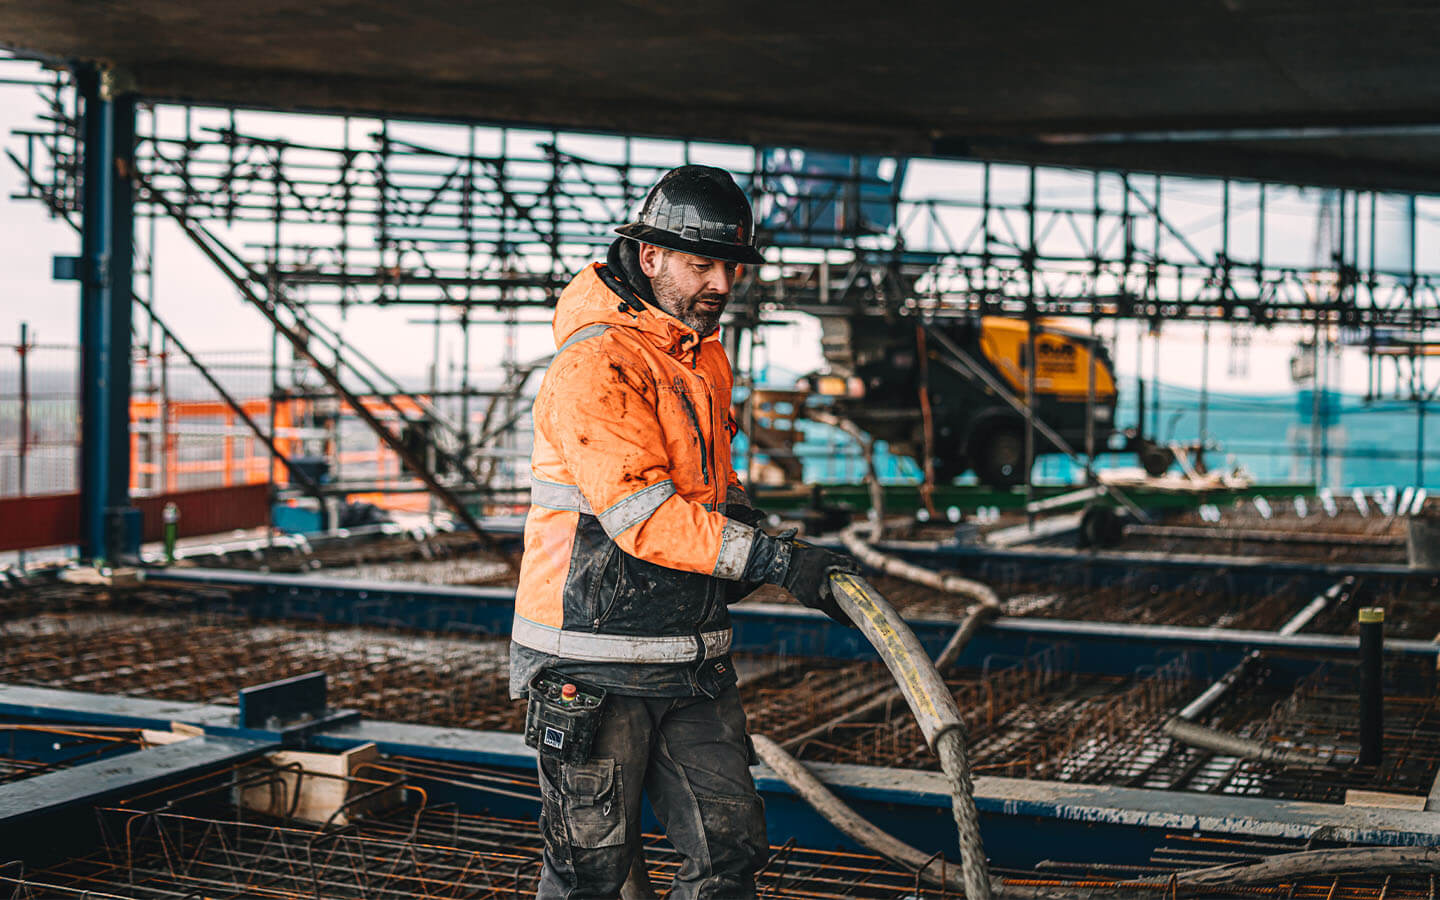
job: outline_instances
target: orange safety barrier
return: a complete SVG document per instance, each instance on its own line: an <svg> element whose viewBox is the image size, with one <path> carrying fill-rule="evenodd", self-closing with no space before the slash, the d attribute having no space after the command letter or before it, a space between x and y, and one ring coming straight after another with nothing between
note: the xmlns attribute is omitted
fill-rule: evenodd
<svg viewBox="0 0 1440 900"><path fill-rule="evenodd" d="M131 492L137 494L158 491L171 494L180 488L183 479L188 487L198 480L224 486L290 483L284 464L276 462L272 473L269 448L248 430L233 408L220 400L163 402L153 398L136 397L131 400ZM342 477L347 467L360 466L376 478L399 476L402 466L400 458L377 436L374 449L336 451L333 447L325 448ZM288 458L303 453L303 443L295 434L298 424L313 420L314 402L306 399L284 399L274 409L275 445ZM264 397L242 400L239 407L264 430L270 428L270 401ZM413 509L417 500L409 495L366 494L364 500L386 508ZM389 402L369 397L360 400L367 410L383 421L397 418ZM394 403L409 418L422 416L419 404L411 398L397 398ZM220 426L216 437L182 433L184 426ZM338 406L342 417L355 415L349 403ZM424 509L427 501L420 499L419 508Z"/></svg>
<svg viewBox="0 0 1440 900"><path fill-rule="evenodd" d="M130 401L130 493L142 513L144 541L161 539L161 511L166 502L176 502L181 512L180 536L207 534L264 526L269 520L269 487L272 478L270 453L264 443L247 430L233 408L220 401L165 401L137 396ZM0 498L0 552L72 545L80 541L80 502L78 492ZM396 478L402 473L401 459L377 437L374 448L329 452L342 476L347 467L363 467L369 477ZM297 424L313 420L313 400L287 399L275 405L275 445L288 458L305 450L296 432ZM428 507L428 494L367 492L349 497L389 509L424 512ZM271 406L267 398L250 398L239 403L247 416L268 430ZM362 398L367 409L383 421L397 418L389 404L376 398ZM418 403L406 397L395 402L409 418L421 416ZM273 482L285 486L289 481L284 464L274 463ZM181 426L219 426L213 435L193 433ZM340 404L341 417L354 415L349 404Z"/></svg>

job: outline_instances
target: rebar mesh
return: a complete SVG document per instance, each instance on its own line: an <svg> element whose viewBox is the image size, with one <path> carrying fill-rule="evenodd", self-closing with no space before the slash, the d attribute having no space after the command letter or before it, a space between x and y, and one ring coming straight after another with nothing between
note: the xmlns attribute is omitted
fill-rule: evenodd
<svg viewBox="0 0 1440 900"><path fill-rule="evenodd" d="M1205 724L1249 739L1293 741L1337 760L1323 772L1279 769L1181 745L1163 734L1162 723L1208 683L1190 678L1183 656L1124 678L1076 672L1065 644L1059 643L1028 659L991 659L982 667L952 671L949 682L966 717L976 772L1100 784L1341 802L1348 787L1423 795L1440 769L1440 730L1434 674L1417 665L1392 670L1387 693L1387 765L1362 770L1350 764L1358 740L1353 731L1357 695L1349 664L1334 663L1300 686L1261 667L1233 690ZM524 705L508 700L508 646L503 639L420 636L393 630L251 622L235 617L181 612L195 600L192 592L151 592L114 599L95 589L68 594L54 588L76 611L0 621L0 682L228 704L242 687L315 671L328 673L332 694L369 717L437 726L519 731ZM881 664L737 653L751 728L784 744L801 759L934 769L934 760ZM1064 596L1067 603L1096 597L1092 606L1119 613L1143 602L1116 588ZM1307 599L1291 585L1275 593L1269 617ZM108 602L157 610L147 614L102 611ZM926 596L915 588L907 598L916 603ZM1410 607L1423 607L1416 591Z"/></svg>
<svg viewBox="0 0 1440 900"><path fill-rule="evenodd" d="M270 546L262 536L240 545L191 545L180 548L185 561L204 566L280 572L310 572L323 569L328 576L391 581L417 581L434 584L506 584L512 577L503 560L483 547L473 534L465 531L442 531L417 537L408 533L376 533L302 543L285 539Z"/></svg>
<svg viewBox="0 0 1440 900"><path fill-rule="evenodd" d="M1432 900L1436 896L1437 874L1393 876L1358 873L1294 878L1279 884L1260 884L1219 888L1186 887L1177 893L1171 878L1179 871L1220 865L1260 861L1271 856L1315 849L1307 842L1270 837L1262 838L1194 832L1167 833L1146 863L1110 864L1056 860L1042 861L1033 872L996 870L1011 886L1082 883L1103 889L1121 880L1148 885L1150 891L1167 897L1181 894L1238 897L1323 898L1327 900ZM1132 889L1138 895L1145 889Z"/></svg>
<svg viewBox="0 0 1440 900"><path fill-rule="evenodd" d="M232 806L232 783L256 784L277 776L278 770L257 774L255 765L235 767L229 778L182 796L152 795L96 809L100 846L78 848L60 864L30 872L20 862L0 862L0 897L19 900L61 897L154 900L188 897L228 898L398 900L413 898L508 898L533 896L541 865L541 839L534 821L472 812L474 804L434 803L426 791L441 784L474 788L477 803L487 791L539 799L535 779L469 764L392 757L351 778L352 788L406 791L406 802L335 828L276 818ZM1005 885L1111 889L1126 881L1133 896L1169 896L1174 890L1170 877L1180 871L1223 863L1250 861L1309 848L1299 841L1191 832L1165 835L1149 857L1121 863L1078 859L1057 844L1056 857L1028 869L993 869ZM809 847L790 837L775 847L756 878L760 898L861 898L919 900L959 896L924 884L916 875L872 855ZM1384 877L1350 873L1238 888L1210 887L1190 890L1204 896L1330 897L1339 900L1415 900L1434 897L1434 875ZM652 882L663 888L677 873L682 860L662 837L645 835L644 852ZM934 867L948 865L937 855Z"/></svg>
<svg viewBox="0 0 1440 900"><path fill-rule="evenodd" d="M1305 628L1306 632L1357 635L1357 613L1361 607L1379 607L1385 610L1383 629L1386 637L1428 640L1440 639L1440 604L1435 601L1440 595L1440 577L1416 577L1400 583L1390 583L1374 579L1358 579L1353 589L1344 593L1338 602L1326 608Z"/></svg>
<svg viewBox="0 0 1440 900"><path fill-rule="evenodd" d="M450 803L431 803L425 789L436 782L524 796L539 803L539 789L534 779L462 764L393 757L350 780L360 785L403 786L409 803L335 829L278 819L229 806L229 783L167 801L152 811L137 803L97 809L103 843L48 869L28 873L0 865L0 895L16 900L60 896L135 898L207 897L212 898L359 898L363 900L397 900L413 898L505 898L534 896L541 865L541 837L534 821L467 812ZM800 847L793 840L777 848L756 878L761 898L943 898L957 895L925 887L915 875L870 855ZM652 882L664 886L680 869L681 859L661 837L646 835L643 847ZM237 768L233 777L257 784L253 769Z"/></svg>
<svg viewBox="0 0 1440 900"><path fill-rule="evenodd" d="M1239 500L1229 507L1176 511L1162 523L1128 528L1122 549L1132 551L1280 558L1312 561L1405 564L1406 552L1403 521L1393 513L1395 498L1382 496L1367 503L1363 513L1351 498L1323 500L1298 496Z"/></svg>
<svg viewBox="0 0 1440 900"><path fill-rule="evenodd" d="M46 615L0 625L0 682L201 702L231 702L243 687L316 671L327 673L331 694L368 717L442 726L518 731L523 723L523 707L508 700L508 644L502 639L419 637L372 629L287 625L258 625L231 619L152 615L90 613L67 616Z"/></svg>
<svg viewBox="0 0 1440 900"><path fill-rule="evenodd" d="M1201 750L1170 739L1158 730L1161 721L1109 746L1077 780L1160 789L1343 803L1349 789L1375 790L1411 796L1426 796L1440 770L1440 695L1436 694L1434 672L1422 664L1390 661L1385 700L1385 757L1380 766L1358 766L1356 665L1332 661L1296 685L1262 667L1253 672L1212 711L1204 724L1247 738L1301 749L1334 762L1323 769L1276 766Z"/></svg>
<svg viewBox="0 0 1440 900"><path fill-rule="evenodd" d="M976 773L1072 782L1341 803L1350 788L1413 795L1426 795L1440 769L1440 702L1435 675L1422 663L1391 661L1385 699L1386 755L1382 766L1356 767L1358 704L1354 664L1331 662L1298 683L1266 666L1258 667L1217 706L1207 724L1242 737L1301 748L1334 762L1323 769L1289 768L1231 757L1186 745L1163 734L1162 725L1187 701L1209 684L1192 676L1189 658L1182 655L1127 678L1076 672L1062 646L1031 657L982 669L957 670L948 680L966 722L972 767ZM752 730L769 735L804 760L934 769L937 765L904 702L879 663L837 663L793 658L780 673L742 686Z"/></svg>
<svg viewBox="0 0 1440 900"><path fill-rule="evenodd" d="M988 774L1084 780L1087 764L1105 746L1155 724L1175 699L1192 687L1188 662L1183 656L1134 679L1077 673L1064 648L1051 648L1026 658L958 672L947 679L966 723L973 769ZM938 766L903 699L892 692L893 683L879 663L861 663L826 669L798 660L788 676L745 686L744 694L752 728L792 747L798 757L809 760L933 769Z"/></svg>
<svg viewBox="0 0 1440 900"><path fill-rule="evenodd" d="M1033 565L1002 567L1001 576L986 579L1003 599L1006 616L1129 623L1274 630L1312 598L1295 579L1285 579L1261 593L1240 590L1224 576L1211 573L1199 574L1177 585L1154 570L1137 569L1121 580L1101 585L1066 585L1036 580ZM960 619L972 601L889 576L877 575L867 580L908 619ZM763 589L750 597L755 602L790 602L790 598L777 589Z"/></svg>

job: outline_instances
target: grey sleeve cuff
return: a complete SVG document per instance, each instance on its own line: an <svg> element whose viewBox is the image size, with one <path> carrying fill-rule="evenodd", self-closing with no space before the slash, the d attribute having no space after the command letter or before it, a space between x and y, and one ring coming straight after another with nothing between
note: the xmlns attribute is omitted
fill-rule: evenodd
<svg viewBox="0 0 1440 900"><path fill-rule="evenodd" d="M763 534L756 529L733 520L727 520L722 533L722 543L712 575L727 580L741 580L746 570L747 565L754 552L753 548L757 537Z"/></svg>

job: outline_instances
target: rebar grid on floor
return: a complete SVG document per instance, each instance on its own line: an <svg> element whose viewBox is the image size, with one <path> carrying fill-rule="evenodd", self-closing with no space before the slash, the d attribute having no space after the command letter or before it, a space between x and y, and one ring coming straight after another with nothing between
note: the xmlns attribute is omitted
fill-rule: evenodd
<svg viewBox="0 0 1440 900"><path fill-rule="evenodd" d="M0 857L0 897L22 900L59 897L155 900L188 897L225 898L399 900L406 898L508 898L533 896L542 861L539 829L533 821L462 812L455 804L430 802L425 785L437 781L539 799L534 779L477 766L391 757L349 780L359 789L405 790L409 801L336 828L276 818L232 806L233 784L263 785L268 778L278 784L282 770L245 765L182 796L156 792L113 806L97 808L101 846L80 848L58 865L32 871ZM1307 848L1301 842L1193 833L1168 834L1148 860L1117 864L1071 859L1045 860L1033 869L993 869L1006 885L1114 888L1127 881L1134 896L1170 896L1175 872L1220 863L1254 860ZM926 885L913 874L871 855L803 847L792 838L775 847L756 878L760 898L862 898L916 900L959 896ZM1434 897L1434 876L1379 877L1362 874L1295 879L1279 884L1194 889L1194 893L1212 896L1326 897L1341 900L1415 900ZM645 854L652 883L662 887L678 872L682 860L661 837L645 835Z"/></svg>
<svg viewBox="0 0 1440 900"><path fill-rule="evenodd" d="M1333 562L1406 563L1406 552L1403 519L1383 512L1378 501L1368 502L1363 516L1350 497L1333 498L1328 512L1325 502L1314 497L1240 499L1232 507L1209 511L1209 520L1201 509L1174 512L1161 523L1127 526L1122 549L1132 551L1277 558Z"/></svg>
<svg viewBox="0 0 1440 900"><path fill-rule="evenodd" d="M23 900L57 896L135 898L202 896L209 898L261 897L281 900L322 897L367 900L411 900L415 898L505 898L534 897L541 865L540 833L533 822L461 814L451 809L402 814L341 831L324 831L214 817L150 814L131 826L131 841L111 840L106 847L58 866L18 877L0 869L0 896ZM916 877L872 856L803 848L790 844L777 848L756 881L760 898L945 898L959 895L919 885ZM645 852L652 882L664 886L681 866L680 858L656 838L647 837Z"/></svg>
<svg viewBox="0 0 1440 900"><path fill-rule="evenodd" d="M994 731L1002 721L1040 696L1052 697L1057 687L1074 677L1064 648L1049 648L1028 658L952 675L945 680L954 694L971 742ZM867 721L850 721L839 715L852 707L848 704L835 707L835 723L803 741L795 750L799 759L916 768L936 768L939 764L929 749L911 711L901 696L894 696ZM870 677L888 690L892 683L888 672L877 666ZM972 767L984 761L972 755Z"/></svg>
<svg viewBox="0 0 1440 900"><path fill-rule="evenodd" d="M1075 777L1095 750L1135 730L1153 727L1177 697L1192 687L1188 660L1183 656L1133 679L1074 673L1066 648L1056 646L1021 660L995 660L982 669L956 672L947 679L966 722L974 769L990 773L1037 777ZM751 729L792 746L801 759L914 768L933 768L937 765L902 698L890 695L894 684L880 663L865 662L843 665L801 659L774 675L742 686Z"/></svg>
<svg viewBox="0 0 1440 900"><path fill-rule="evenodd" d="M1374 579L1358 578L1354 587L1343 595L1338 603L1332 604L1315 617L1306 629L1306 633L1358 634L1357 613L1361 607L1381 607L1386 612L1382 630L1387 638L1410 638L1422 640L1440 640L1440 576L1422 579L1415 578L1399 583L1384 583Z"/></svg>
<svg viewBox="0 0 1440 900"><path fill-rule="evenodd" d="M471 532L464 531L441 531L418 538L408 533L372 535L323 541L312 545L287 539L270 547L261 536L243 546L223 546L209 552L199 547L190 547L184 557L188 563L214 567L281 572L303 572L322 570L334 577L373 578L380 580L415 580L439 584L493 584L514 581L505 561L485 549ZM406 577L416 572L428 574L427 568L440 570L432 576L420 578ZM453 580L439 580L448 575Z"/></svg>
<svg viewBox="0 0 1440 900"><path fill-rule="evenodd" d="M1027 565L987 582L1004 598L1004 614L1011 616L1133 623L1274 630L1312 598L1301 591L1294 579L1281 582L1262 594L1241 592L1220 575L1198 575L1182 585L1162 587L1159 574L1140 569L1120 581L1096 586L1069 586L1034 581L1034 567ZM888 576L876 576L869 581L907 618L957 618L965 613L971 601Z"/></svg>
<svg viewBox="0 0 1440 900"><path fill-rule="evenodd" d="M404 788L409 802L336 828L278 819L229 806L230 781L197 790L181 798L144 797L126 806L97 809L103 843L49 869L26 874L0 865L0 896L19 898L74 896L133 898L210 897L260 897L284 900L315 897L390 900L405 898L489 898L534 896L541 865L541 836L534 821L464 813L452 804L431 804L423 785L434 781L540 799L537 781L480 767L391 757L350 779L354 787ZM801 848L792 841L776 849L757 877L760 898L943 898L957 895L925 887L916 876L871 855ZM658 836L645 836L645 855L653 883L664 886L680 870L681 858ZM233 768L233 779L253 787L280 776L253 766Z"/></svg>
<svg viewBox="0 0 1440 900"><path fill-rule="evenodd" d="M1406 564L1407 552L1403 540L1381 539L1364 539L1343 535L1326 541L1302 530L1291 533L1272 532L1252 533L1236 530L1217 529L1209 535L1197 528L1193 534L1161 527L1148 531L1128 531L1119 549L1129 552L1182 555L1276 559L1322 563Z"/></svg>
<svg viewBox="0 0 1440 900"><path fill-rule="evenodd" d="M1264 513L1255 498L1239 499L1212 512L1212 520L1207 520L1200 508L1175 511L1165 517L1164 524L1182 527L1203 527L1222 531L1231 529L1282 534L1308 533L1317 537L1404 538L1404 520L1385 512L1372 494L1366 501L1365 513L1361 513L1351 496L1332 497L1334 515L1327 511L1323 500L1314 496L1296 495L1288 497L1270 497L1263 500Z"/></svg>
<svg viewBox="0 0 1440 900"><path fill-rule="evenodd" d="M980 762L974 769L985 774L1084 782L1094 780L1097 762L1103 759L1108 748L1128 739L1137 729L1152 727L1194 683L1189 657L1181 656L1127 681L1072 679L1070 690L1054 698L1020 704L985 734L973 737L975 748L971 755Z"/></svg>
<svg viewBox="0 0 1440 900"><path fill-rule="evenodd" d="M1314 848L1305 842L1280 838L1251 838L1228 835L1188 832L1167 833L1146 864L1102 864L1056 860L1041 861L1036 872L991 869L1011 885L1075 884L1077 879L1097 887L1115 886L1117 880L1145 883L1165 897L1177 895L1169 879L1178 871L1211 866L1258 861L1278 854L1292 853ZM1390 876L1349 873L1339 875L1296 878L1277 884L1261 884L1203 889L1188 886L1179 893L1231 897L1322 898L1326 900L1433 900L1437 895L1437 874ZM1057 880L1047 881L1042 873L1054 874Z"/></svg>
<svg viewBox="0 0 1440 900"><path fill-rule="evenodd" d="M1167 718L1206 685L1193 677L1189 659L1183 655L1129 678L1073 673L1062 647L1049 652L1005 666L954 673L948 680L966 722L972 766L977 773L1073 782L1342 803L1349 788L1425 796L1440 770L1440 704L1435 675L1423 665L1392 663L1386 698L1386 757L1382 766L1356 767L1358 704L1353 665L1333 663L1297 685L1261 666L1244 678L1205 723L1242 737L1298 747L1335 762L1323 769L1288 768L1226 756L1180 743L1161 732ZM888 697L890 677L878 663L837 664L796 658L778 674L742 686L751 729L786 745L802 760L928 769L937 767L909 711L899 696Z"/></svg>
<svg viewBox="0 0 1440 900"><path fill-rule="evenodd" d="M1415 796L1427 796L1440 769L1440 694L1433 665L1401 659L1390 659L1385 666L1384 704L1384 755L1379 766L1356 766L1359 744L1358 664L1350 661L1332 661L1301 681L1254 731L1262 739L1278 734L1336 758L1340 770L1322 779L1291 775L1282 782L1313 798L1343 801L1346 790L1353 788L1372 789L1380 785L1387 791ZM1275 774L1266 789L1285 776Z"/></svg>
<svg viewBox="0 0 1440 900"><path fill-rule="evenodd" d="M1385 758L1380 766L1356 766L1358 707L1355 665L1331 662L1297 685L1273 676L1263 665L1250 673L1202 723L1241 737L1299 749L1334 762L1323 769L1277 766L1206 751L1172 740L1155 727L1139 730L1105 748L1077 780L1158 789L1255 796L1279 799L1343 803L1350 788L1422 797L1428 794L1440 768L1440 695L1436 694L1434 674L1426 666L1391 662L1385 702Z"/></svg>
<svg viewBox="0 0 1440 900"><path fill-rule="evenodd" d="M839 664L832 660L813 658L798 658L789 661L787 665L763 677L745 681L741 686L749 730L779 740L827 724L843 711L855 708L892 688L894 683L889 679L880 663L873 661Z"/></svg>
<svg viewBox="0 0 1440 900"><path fill-rule="evenodd" d="M231 619L120 614L89 614L72 616L41 616L0 625L0 682L198 702L233 702L240 688L316 671L326 671L332 696L343 698L343 705L375 718L441 726L518 731L523 724L523 706L508 700L508 646L503 639L412 637L370 629L285 625L256 625Z"/></svg>
<svg viewBox="0 0 1440 900"><path fill-rule="evenodd" d="M1142 576L1085 591L1071 591L1048 604L1028 611L1030 615L1054 618L1187 626L1273 630L1308 601L1293 585L1286 585L1260 596L1243 594L1227 588L1217 578L1201 577L1178 587L1162 588ZM1007 615L1013 608L1024 609L1019 595L1007 600ZM1047 596L1037 592L1029 596Z"/></svg>
<svg viewBox="0 0 1440 900"><path fill-rule="evenodd" d="M37 581L7 586L0 590L0 623L46 613L70 612L101 607L109 602L109 593L94 586L81 586L49 581L41 582Z"/></svg>

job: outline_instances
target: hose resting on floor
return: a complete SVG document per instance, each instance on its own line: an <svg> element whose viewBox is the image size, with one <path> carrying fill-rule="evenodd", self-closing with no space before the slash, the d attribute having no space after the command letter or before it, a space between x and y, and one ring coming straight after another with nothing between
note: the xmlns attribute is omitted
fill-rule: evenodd
<svg viewBox="0 0 1440 900"><path fill-rule="evenodd" d="M911 707L928 744L940 759L941 767L951 781L952 810L958 830L964 887L968 900L990 900L990 883L974 799L973 782L966 754L964 727L952 694L911 629L887 601L859 576L843 573L832 574L830 583L838 604L876 649Z"/></svg>
<svg viewBox="0 0 1440 900"><path fill-rule="evenodd" d="M950 891L960 891L966 888L960 873L945 868L943 857L925 853L903 842L864 819L839 798L802 764L771 739L761 734L753 734L751 739L758 757L810 805L839 830L862 846L900 863L919 873L921 877Z"/></svg>

